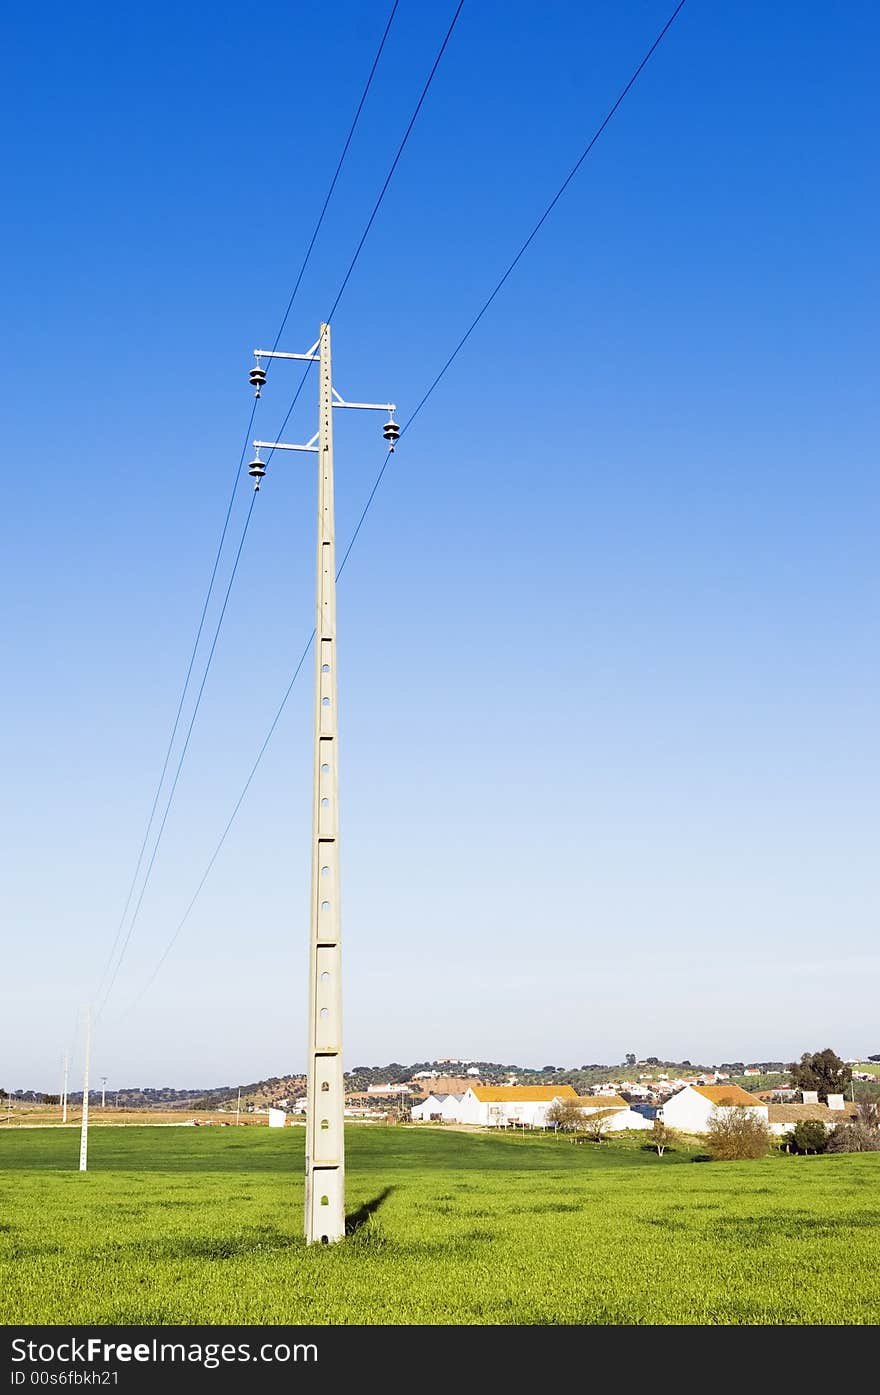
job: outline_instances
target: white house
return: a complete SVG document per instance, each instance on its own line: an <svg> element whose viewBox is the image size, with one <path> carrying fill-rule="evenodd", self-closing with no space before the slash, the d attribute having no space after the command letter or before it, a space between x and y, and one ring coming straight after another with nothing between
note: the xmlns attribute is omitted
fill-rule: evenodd
<svg viewBox="0 0 880 1395"><path fill-rule="evenodd" d="M441 1113L444 1122L456 1123L461 1121L461 1105L465 1095L458 1093L449 1093L445 1097L439 1096L441 1103Z"/></svg>
<svg viewBox="0 0 880 1395"><path fill-rule="evenodd" d="M270 1128L277 1127L285 1127L286 1117L284 1110L272 1107L268 1108L268 1123Z"/></svg>
<svg viewBox="0 0 880 1395"><path fill-rule="evenodd" d="M424 1122L428 1121L439 1122L459 1122L459 1107L464 1097L462 1094L440 1093L430 1093L425 1100L413 1106L410 1112L412 1120Z"/></svg>
<svg viewBox="0 0 880 1395"><path fill-rule="evenodd" d="M768 1105L768 1122L771 1133L778 1136L786 1134L802 1121L821 1121L825 1126L827 1132L831 1132L837 1125L851 1123L858 1116L858 1109L854 1103L846 1102L842 1095L829 1095L827 1104L815 1102L772 1104Z"/></svg>
<svg viewBox="0 0 880 1395"><path fill-rule="evenodd" d="M672 1128L695 1134L707 1133L714 1111L729 1106L742 1106L748 1108L755 1116L766 1124L768 1120L768 1106L738 1086L730 1084L709 1086L688 1085L666 1100L658 1112L664 1123Z"/></svg>
<svg viewBox="0 0 880 1395"><path fill-rule="evenodd" d="M582 1112L588 1116L599 1112L607 1116L606 1123L607 1129L612 1132L632 1129L636 1130L651 1129L653 1123L642 1115L631 1109L623 1098L617 1095L597 1095L593 1096L580 1097L577 1102Z"/></svg>
<svg viewBox="0 0 880 1395"><path fill-rule="evenodd" d="M410 1116L413 1121L429 1121L434 1115L438 1119L442 1117L441 1111L442 1097L431 1093L421 1102L412 1106Z"/></svg>
<svg viewBox="0 0 880 1395"><path fill-rule="evenodd" d="M541 1127L545 1122L547 1112L555 1100L575 1101L579 1098L572 1086L562 1084L551 1086L517 1086L503 1087L469 1086L458 1107L460 1122L486 1126L503 1127L512 1124Z"/></svg>

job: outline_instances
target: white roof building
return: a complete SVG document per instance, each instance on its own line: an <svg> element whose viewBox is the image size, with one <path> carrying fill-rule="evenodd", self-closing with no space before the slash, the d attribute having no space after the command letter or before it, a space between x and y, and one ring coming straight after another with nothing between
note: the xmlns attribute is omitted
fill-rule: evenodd
<svg viewBox="0 0 880 1395"><path fill-rule="evenodd" d="M493 1087L473 1085L468 1088L459 1105L459 1122L492 1127L502 1127L519 1124L534 1127L543 1127L547 1112L555 1100L562 1099L571 1102L578 1098L572 1086L559 1084L555 1086L515 1086Z"/></svg>
<svg viewBox="0 0 880 1395"><path fill-rule="evenodd" d="M410 1114L412 1120L424 1122L459 1122L460 1104L464 1097L462 1094L433 1093L428 1095L424 1101L412 1107Z"/></svg>
<svg viewBox="0 0 880 1395"><path fill-rule="evenodd" d="M630 1109L625 1100L616 1095L598 1095L583 1097L578 1101L582 1113L588 1116L600 1113L606 1116L606 1127L612 1132L627 1130L638 1130L651 1129L652 1123L639 1113Z"/></svg>
<svg viewBox="0 0 880 1395"><path fill-rule="evenodd" d="M764 1123L768 1122L768 1105L737 1085L715 1085L711 1086L685 1085L682 1089L665 1101L658 1111L664 1123L670 1127L690 1133L699 1134L708 1132L715 1110L732 1106L745 1107Z"/></svg>

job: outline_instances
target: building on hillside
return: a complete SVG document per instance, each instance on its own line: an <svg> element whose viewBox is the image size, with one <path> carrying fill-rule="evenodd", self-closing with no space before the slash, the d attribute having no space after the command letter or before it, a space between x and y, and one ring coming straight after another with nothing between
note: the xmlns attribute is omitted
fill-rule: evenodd
<svg viewBox="0 0 880 1395"><path fill-rule="evenodd" d="M771 1133L780 1136L789 1132L801 1121L818 1121L824 1123L828 1132L832 1131L837 1125L853 1122L859 1113L855 1103L846 1102L841 1095L829 1095L828 1104L818 1103L798 1103L768 1104L768 1123Z"/></svg>
<svg viewBox="0 0 880 1395"><path fill-rule="evenodd" d="M665 1101L658 1112L664 1123L672 1128L695 1134L707 1132L715 1110L731 1106L746 1107L760 1120L767 1124L768 1106L737 1085L700 1086L696 1085L686 1085Z"/></svg>
<svg viewBox="0 0 880 1395"><path fill-rule="evenodd" d="M493 1127L502 1127L518 1124L534 1127L543 1127L547 1112L556 1099L572 1102L579 1098L571 1085L491 1087L470 1084L459 1106L460 1122Z"/></svg>
<svg viewBox="0 0 880 1395"><path fill-rule="evenodd" d="M384 1096L408 1096L411 1092L409 1086L405 1084L399 1084L386 1083L382 1084L368 1084L366 1093L369 1095Z"/></svg>
<svg viewBox="0 0 880 1395"><path fill-rule="evenodd" d="M606 1127L613 1132L631 1129L635 1130L650 1129L653 1123L639 1113L630 1109L626 1101L619 1096L598 1094L593 1096L579 1097L577 1101L579 1108L587 1117L599 1113L606 1117Z"/></svg>

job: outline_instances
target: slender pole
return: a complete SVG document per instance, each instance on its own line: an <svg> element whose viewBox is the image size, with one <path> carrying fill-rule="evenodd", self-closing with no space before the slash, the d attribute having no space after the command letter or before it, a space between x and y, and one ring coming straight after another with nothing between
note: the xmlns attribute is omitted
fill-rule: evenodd
<svg viewBox="0 0 880 1395"><path fill-rule="evenodd" d="M236 1126L239 1126L240 1122L240 1112L241 1094L241 1090L239 1086L238 1093L236 1113Z"/></svg>
<svg viewBox="0 0 880 1395"><path fill-rule="evenodd" d="M68 1082L69 1060L69 1053L65 1051L63 1059L63 1076L61 1102L62 1108L62 1124L67 1124L68 1102Z"/></svg>
<svg viewBox="0 0 880 1395"><path fill-rule="evenodd" d="M106 1076L101 1076L102 1084L102 1092L101 1107L103 1111L105 1108L106 1086Z"/></svg>
<svg viewBox="0 0 880 1395"><path fill-rule="evenodd" d="M86 1011L85 1043L82 1114L79 1170L83 1172L87 1171L88 1141L89 1087L90 1042L91 1020L91 1011L89 1007Z"/></svg>
<svg viewBox="0 0 880 1395"><path fill-rule="evenodd" d="M313 813L309 975L309 1033L307 1086L305 1185L305 1235L308 1242L331 1243L345 1235L342 1041L341 955L337 744L338 740L336 649L336 589L331 349L330 326L322 323L319 340L319 418Z"/></svg>

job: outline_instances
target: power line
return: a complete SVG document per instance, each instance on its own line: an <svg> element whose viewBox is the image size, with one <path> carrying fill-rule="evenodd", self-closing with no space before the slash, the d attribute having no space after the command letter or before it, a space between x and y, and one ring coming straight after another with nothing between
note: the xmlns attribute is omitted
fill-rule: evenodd
<svg viewBox="0 0 880 1395"><path fill-rule="evenodd" d="M183 929L220 852L259 766L311 647L315 633L313 629L258 754L223 832L198 885L186 909L160 959L139 993L129 1006L125 1016L139 1003L154 981Z"/></svg>
<svg viewBox="0 0 880 1395"><path fill-rule="evenodd" d="M428 92L456 25L465 1L460 0L437 54L410 120L393 160L381 190L329 313L326 318L326 324L330 322L338 306L373 224Z"/></svg>
<svg viewBox="0 0 880 1395"><path fill-rule="evenodd" d="M227 533L241 470L250 441L257 404L256 399L252 405L244 442L234 474L227 508L207 590L173 725L143 838L123 910L95 997L99 998L106 978L114 959L139 876L168 767L205 622ZM400 1L393 0L391 10L346 138L272 347L277 347L301 284L367 98ZM169 800L134 914L136 920L155 858L164 825L180 772L181 758ZM218 621L199 695L200 700L219 632ZM240 554L250 519L250 511L237 549ZM127 947L133 927L133 920L124 943ZM184 752L192 729L191 721ZM125 951L123 946L120 963Z"/></svg>
<svg viewBox="0 0 880 1395"><path fill-rule="evenodd" d="M437 54L378 196L337 293L325 322L329 324L339 304L362 251L419 114L464 5L464 0L460 0ZM276 434L276 440L281 438L311 370L310 363L303 373L284 418ZM273 452L270 448L267 460L271 459Z"/></svg>
<svg viewBox="0 0 880 1395"><path fill-rule="evenodd" d="M98 999L116 952L139 875L178 728L214 585L226 537L241 469L247 450L256 410L256 400L252 407L243 446L235 470L226 512L207 590L201 612L196 634L163 763L133 875L111 949L106 962L94 998Z"/></svg>
<svg viewBox="0 0 880 1395"><path fill-rule="evenodd" d="M350 145L377 68L400 0L394 0L380 43L372 64L368 78L359 102L344 145L293 289L272 347L273 351L277 348L302 280Z"/></svg>
<svg viewBox="0 0 880 1395"><path fill-rule="evenodd" d="M596 130L577 160L457 344L401 429L400 440L410 428L485 314L601 136L683 8L686 0L680 1ZM138 1002L155 979L192 910L225 841L278 723L314 638L313 630L228 822L184 915L153 973L132 1006ZM341 575L362 528L388 466L392 452L388 451L382 464L337 571L337 578ZM297 392L297 397L305 380L305 373ZM463 6L459 5L455 20Z"/></svg>
<svg viewBox="0 0 880 1395"><path fill-rule="evenodd" d="M684 6L687 0L681 0L676 7L600 124L579 157L484 303L408 420L407 426L411 425L459 353L513 271L601 136Z"/></svg>
<svg viewBox="0 0 880 1395"><path fill-rule="evenodd" d="M415 107L396 151L381 189L373 207L338 290L326 322L328 323L339 304L365 244L412 131L454 30L464 4L464 0L460 0L436 55ZM114 984L140 909L151 873L176 787L195 717L204 687L226 606L238 561L250 518L249 512L240 544L235 566L227 590L226 598L218 623L198 697L171 790L146 874L129 928L114 973L101 1004L100 1012L105 1004ZM397 7L395 2L390 15L366 86L340 160L310 244L308 252L286 311L273 347L277 347L283 327L289 314L296 292L302 279L302 275L322 220L346 152L350 143L352 134L365 99ZM279 708L269 733L234 812L227 829L231 826L238 808L262 758L262 754L280 716L311 643L310 639L283 701ZM277 435L281 436L300 395L311 367L311 363L303 374ZM195 902L226 836L225 832L197 890L190 907L185 913L184 918L174 935L175 939ZM270 448L267 460L271 458L274 451Z"/></svg>
<svg viewBox="0 0 880 1395"><path fill-rule="evenodd" d="M235 578L256 501L257 494L253 491L249 508L233 565L202 678L175 773L139 896L111 978L99 1006L96 1016L100 1016L114 985L137 921L176 790L205 687Z"/></svg>

